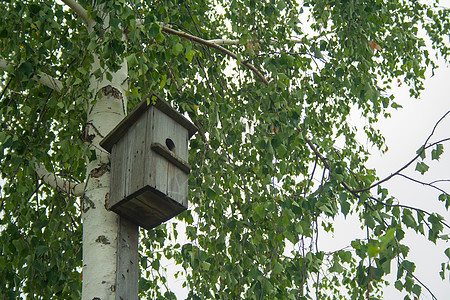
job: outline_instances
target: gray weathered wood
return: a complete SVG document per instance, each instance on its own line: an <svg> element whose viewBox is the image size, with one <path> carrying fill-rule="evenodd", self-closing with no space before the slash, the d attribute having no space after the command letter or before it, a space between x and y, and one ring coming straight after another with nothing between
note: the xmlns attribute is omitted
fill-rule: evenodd
<svg viewBox="0 0 450 300"><path fill-rule="evenodd" d="M169 162L173 165L182 170L184 173L189 174L191 169L190 165L185 161L173 152L168 149L167 146L163 145L159 143L152 143L151 146L151 150L152 150L162 156Z"/></svg>
<svg viewBox="0 0 450 300"><path fill-rule="evenodd" d="M122 217L119 218L119 229L117 243L117 262L116 283L115 287L116 291L116 300L138 300L138 294L139 267L138 262L138 225Z"/></svg>
<svg viewBox="0 0 450 300"><path fill-rule="evenodd" d="M167 173L168 163L166 159L160 155L152 151L152 159L151 163L148 167L153 175L151 184L152 183L156 189L167 195ZM152 109L152 142L166 143L164 136L167 136L166 128L167 126L167 116L157 109Z"/></svg>
<svg viewBox="0 0 450 300"><path fill-rule="evenodd" d="M144 186L144 177L145 179L144 170L145 154L147 118L144 117L139 119L131 126L127 135L128 139L128 146L129 148L127 165L128 164L130 172L128 173L127 182L128 190L127 195L130 195L136 192Z"/></svg>
<svg viewBox="0 0 450 300"><path fill-rule="evenodd" d="M188 175L184 171L172 164L169 164L168 169L168 196L183 206L188 207Z"/></svg>
<svg viewBox="0 0 450 300"><path fill-rule="evenodd" d="M188 202L188 175L190 168L188 161L188 139L196 130L195 126L173 109L164 101L158 99L151 106L143 102L112 131L100 144L111 153L111 180L110 199L108 207L123 217L146 229L150 229L171 218L187 208Z"/></svg>
<svg viewBox="0 0 450 300"><path fill-rule="evenodd" d="M148 106L146 98L138 105L136 106L134 110L123 119L100 143L100 146L107 150L109 152L111 152L112 146L120 139L125 135L129 127L148 110L149 106L154 107L163 112L176 122L188 130L189 138L197 131L197 127L193 124L182 115L170 106L167 102L163 100L158 96L153 93L148 97L155 98L154 104L151 100Z"/></svg>
<svg viewBox="0 0 450 300"><path fill-rule="evenodd" d="M121 139L113 146L113 150L111 156L111 173L110 194L108 206L108 209L120 202L120 201L126 197L125 191L126 181L127 158L122 154L127 152L127 139Z"/></svg>

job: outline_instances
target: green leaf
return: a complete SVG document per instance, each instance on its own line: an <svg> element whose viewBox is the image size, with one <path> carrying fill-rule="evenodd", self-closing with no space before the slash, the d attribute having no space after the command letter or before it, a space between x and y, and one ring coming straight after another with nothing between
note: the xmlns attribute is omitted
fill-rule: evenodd
<svg viewBox="0 0 450 300"><path fill-rule="evenodd" d="M25 74L26 75L30 75L33 71L33 64L30 62L24 62L19 66L18 71Z"/></svg>
<svg viewBox="0 0 450 300"><path fill-rule="evenodd" d="M410 272L414 272L415 268L415 264L413 262L406 260L405 259L402 263L402 266L407 270Z"/></svg>
<svg viewBox="0 0 450 300"><path fill-rule="evenodd" d="M284 272L284 268L277 260L274 265L272 270L274 275L280 274L280 273Z"/></svg>
<svg viewBox="0 0 450 300"><path fill-rule="evenodd" d="M402 291L403 289L403 285L400 280L397 280L394 285L397 290Z"/></svg>
<svg viewBox="0 0 450 300"><path fill-rule="evenodd" d="M6 134L2 131L0 131L0 144L4 142L6 138Z"/></svg>
<svg viewBox="0 0 450 300"><path fill-rule="evenodd" d="M445 194L441 194L438 199L442 202L445 202L445 208L448 210L450 206L450 195L443 193Z"/></svg>
<svg viewBox="0 0 450 300"><path fill-rule="evenodd" d="M206 270L204 271L209 271L211 266L211 264L205 261L202 261L201 264L202 269Z"/></svg>
<svg viewBox="0 0 450 300"><path fill-rule="evenodd" d="M210 199L214 199L217 195L216 191L213 188L209 187L208 186L207 193L207 197Z"/></svg>
<svg viewBox="0 0 450 300"><path fill-rule="evenodd" d="M334 261L333 266L332 264L331 270L334 272L341 273L345 270L341 264L340 265L338 261Z"/></svg>
<svg viewBox="0 0 450 300"><path fill-rule="evenodd" d="M193 50L191 50L187 52L186 53L185 55L188 61L191 62L195 54L195 51Z"/></svg>
<svg viewBox="0 0 450 300"><path fill-rule="evenodd" d="M426 153L424 149L424 146L423 146L417 150L416 153L417 154L418 154L421 159L425 159L426 155Z"/></svg>
<svg viewBox="0 0 450 300"><path fill-rule="evenodd" d="M265 216L265 210L264 206L260 204L261 205L256 205L254 209L255 209L255 211L259 216L260 218L264 218Z"/></svg>
<svg viewBox="0 0 450 300"><path fill-rule="evenodd" d="M183 45L182 44L178 42L178 43L175 44L172 49L172 53L175 55L179 55L181 53L183 49Z"/></svg>
<svg viewBox="0 0 450 300"><path fill-rule="evenodd" d="M343 192L340 192L339 194L339 198L341 205L341 211L346 217L350 210L350 204L347 200L347 194Z"/></svg>
<svg viewBox="0 0 450 300"><path fill-rule="evenodd" d="M127 56L126 57L127 63L129 68L133 68L134 66L138 65L138 61L136 57L136 55L137 54L133 53Z"/></svg>
<svg viewBox="0 0 450 300"><path fill-rule="evenodd" d="M73 84L74 86L79 84L83 82L82 81L80 78L76 78Z"/></svg>
<svg viewBox="0 0 450 300"><path fill-rule="evenodd" d="M375 257L379 254L380 250L381 249L377 246L368 246L367 250L369 257Z"/></svg>
<svg viewBox="0 0 450 300"><path fill-rule="evenodd" d="M421 173L422 175L426 173L424 172L427 172L429 168L429 166L423 162L418 162L416 166L415 170Z"/></svg>
<svg viewBox="0 0 450 300"><path fill-rule="evenodd" d="M389 242L391 242L394 238L396 229L394 228L389 228L386 233L382 236L380 238L381 243L384 248Z"/></svg>
<svg viewBox="0 0 450 300"><path fill-rule="evenodd" d="M412 290L414 294L418 297L421 295L421 286L417 284L414 284L413 288Z"/></svg>
<svg viewBox="0 0 450 300"><path fill-rule="evenodd" d="M157 37L157 35L161 34L161 27L156 23L152 23L148 32L149 36L149 38L153 38Z"/></svg>
<svg viewBox="0 0 450 300"><path fill-rule="evenodd" d="M435 149L432 150L432 159L435 160L439 160L440 157L443 153L443 145L441 144L437 144Z"/></svg>

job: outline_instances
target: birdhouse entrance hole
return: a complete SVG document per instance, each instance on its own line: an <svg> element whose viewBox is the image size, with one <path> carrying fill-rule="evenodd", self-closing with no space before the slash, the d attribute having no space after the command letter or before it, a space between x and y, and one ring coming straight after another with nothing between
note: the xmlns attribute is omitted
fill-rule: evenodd
<svg viewBox="0 0 450 300"><path fill-rule="evenodd" d="M168 149L173 152L175 149L175 145L173 141L169 138L167 138L165 142Z"/></svg>

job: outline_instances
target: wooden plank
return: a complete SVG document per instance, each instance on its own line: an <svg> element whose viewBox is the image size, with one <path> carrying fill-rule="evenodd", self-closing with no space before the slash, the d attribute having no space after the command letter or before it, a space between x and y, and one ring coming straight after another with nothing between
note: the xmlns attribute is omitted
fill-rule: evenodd
<svg viewBox="0 0 450 300"><path fill-rule="evenodd" d="M159 143L166 146L166 139L173 139L174 137L172 136L174 132L173 127L174 121L168 116L164 113L159 110L155 109L153 113L154 123L155 121L154 130L153 143ZM175 148L171 151L177 153L178 149L181 145L174 144Z"/></svg>
<svg viewBox="0 0 450 300"><path fill-rule="evenodd" d="M138 262L138 225L120 216L119 223L117 246L117 262L116 283L115 287L116 291L116 300L138 300L138 294L139 267Z"/></svg>
<svg viewBox="0 0 450 300"><path fill-rule="evenodd" d="M121 202L121 204L114 207L113 210L121 216L126 218L131 221L146 229L150 229L156 227L161 223L168 220L177 215L186 209L186 207L181 205L177 202L152 188L148 186L135 194L131 198Z"/></svg>
<svg viewBox="0 0 450 300"><path fill-rule="evenodd" d="M188 190L188 178L186 170L178 164L170 160L170 163L168 167L168 196L170 197L187 208L188 204L187 196ZM188 133L186 129L182 126L175 122L171 122L168 127L168 134L170 137L178 147L176 150L174 155L178 157L188 166L190 172L190 167L187 162L188 158Z"/></svg>
<svg viewBox="0 0 450 300"><path fill-rule="evenodd" d="M173 141L177 146L175 150L175 153L185 161L188 162L188 141L189 137L188 134L188 130L179 124L175 122L171 122L168 127L168 134L169 138L173 140Z"/></svg>
<svg viewBox="0 0 450 300"><path fill-rule="evenodd" d="M100 142L100 146L109 152L111 152L112 146L118 142L126 133L128 130L135 122L139 117L147 111L148 107L146 101L143 101L137 105L132 112L125 117L114 129L110 131L104 139Z"/></svg>
<svg viewBox="0 0 450 300"><path fill-rule="evenodd" d="M155 174L152 174L153 168L152 169L153 159L153 153L151 149L151 145L153 141L153 134L154 126L153 115L154 107L152 107L147 111L146 120L147 118L146 131L146 142L145 149L144 168L145 166L144 175L144 185L149 185L156 188L156 179Z"/></svg>
<svg viewBox="0 0 450 300"><path fill-rule="evenodd" d="M141 203L138 199L134 198L117 208L116 211L119 215L144 228L149 229L154 227L158 225L163 221L167 219L167 216L159 211L152 209ZM149 224L154 224L154 226L149 228Z"/></svg>
<svg viewBox="0 0 450 300"><path fill-rule="evenodd" d="M169 150L166 146L159 143L152 143L151 146L151 150L152 150L162 156L166 159L173 165L174 165L183 171L184 173L189 174L191 169L190 165L175 153Z"/></svg>
<svg viewBox="0 0 450 300"><path fill-rule="evenodd" d="M197 132L197 127L181 114L178 111L171 107L169 103L165 101L160 98L155 94L151 96L155 96L157 97L157 101L155 102L154 106L167 115L173 120L188 130L189 136L189 138Z"/></svg>
<svg viewBox="0 0 450 300"><path fill-rule="evenodd" d="M116 144L112 147L111 162L111 171L110 192L110 196L108 205L108 209L115 205L121 201L126 197L125 193L126 179L126 165L127 161L124 155L127 151L127 145L126 140L121 140Z"/></svg>
<svg viewBox="0 0 450 300"><path fill-rule="evenodd" d="M160 214L161 216L165 216L172 217L187 208L181 206L177 203L171 199L166 196L159 193L150 188L151 189L146 189L146 191L142 194L136 197L142 202L142 205L146 205L152 210L158 211L154 214Z"/></svg>
<svg viewBox="0 0 450 300"><path fill-rule="evenodd" d="M129 148L128 155L130 169L129 178L128 176L129 181L127 182L128 188L127 197L132 194L139 190L144 186L145 168L144 161L145 163L145 150L146 130L147 120L143 114L133 125L129 130L128 147ZM132 136L130 134L132 131Z"/></svg>
<svg viewBox="0 0 450 300"><path fill-rule="evenodd" d="M188 175L182 170L173 164L169 164L168 169L168 196L180 204L187 208L188 206Z"/></svg>
<svg viewBox="0 0 450 300"><path fill-rule="evenodd" d="M154 188L167 195L167 173L168 163L166 159L160 155L152 151L152 157L151 162L149 165L149 172L153 175L152 180L154 184ZM152 124L151 128L152 132L152 142L160 142L165 133L167 129L167 116L160 111L156 109L152 109Z"/></svg>
<svg viewBox="0 0 450 300"><path fill-rule="evenodd" d="M173 200L149 188L142 194L137 197L140 202L140 206L153 211L153 216L148 219L143 221L146 225L141 227L148 229L153 228L177 215L186 209L186 207L183 207Z"/></svg>
<svg viewBox="0 0 450 300"><path fill-rule="evenodd" d="M126 161L125 180L126 184L125 185L125 194L127 198L130 194L131 196L130 187L131 174L132 172L133 153L134 148L133 145L135 137L135 126L131 126L128 130L127 134L126 134L122 140L127 144L127 147L126 152L123 153L124 157Z"/></svg>

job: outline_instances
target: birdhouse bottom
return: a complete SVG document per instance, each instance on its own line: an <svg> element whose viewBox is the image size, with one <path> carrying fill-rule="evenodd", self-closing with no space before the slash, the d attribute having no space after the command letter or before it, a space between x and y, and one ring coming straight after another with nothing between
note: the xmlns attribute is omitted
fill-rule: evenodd
<svg viewBox="0 0 450 300"><path fill-rule="evenodd" d="M151 186L146 186L126 199L122 200L111 208L113 211L148 230L153 228L177 215L187 209L187 208Z"/></svg>

